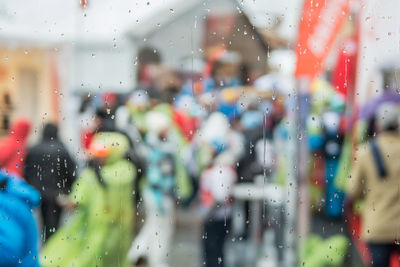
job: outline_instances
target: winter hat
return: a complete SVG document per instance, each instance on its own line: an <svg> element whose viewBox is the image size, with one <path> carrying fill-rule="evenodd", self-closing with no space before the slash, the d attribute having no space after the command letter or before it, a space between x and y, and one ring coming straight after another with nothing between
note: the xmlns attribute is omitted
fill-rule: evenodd
<svg viewBox="0 0 400 267"><path fill-rule="evenodd" d="M128 102L135 106L141 107L146 106L148 105L149 101L149 96L146 91L140 89L135 91L134 91L130 97L129 96Z"/></svg>
<svg viewBox="0 0 400 267"><path fill-rule="evenodd" d="M215 105L217 101L217 100L214 94L209 92L202 94L199 98L199 102L203 105L208 105L206 106Z"/></svg>
<svg viewBox="0 0 400 267"><path fill-rule="evenodd" d="M150 132L158 134L165 130L166 130L170 127L171 121L169 117L163 113L155 111L151 111L146 114L145 121L147 130Z"/></svg>
<svg viewBox="0 0 400 267"><path fill-rule="evenodd" d="M129 139L125 135L118 132L102 132L98 133L94 136L89 148L89 151L93 157L99 158L103 158L107 160L107 163L111 163L121 159L125 156L128 151L130 146Z"/></svg>
<svg viewBox="0 0 400 267"><path fill-rule="evenodd" d="M215 140L226 140L228 136L230 130L230 126L229 121L225 115L219 112L215 112L210 115L208 119L203 126L201 130L201 135L203 140L207 143L211 143Z"/></svg>
<svg viewBox="0 0 400 267"><path fill-rule="evenodd" d="M31 128L31 124L28 119L22 118L20 118L12 125L10 133L16 137L21 139L23 140L27 137L29 133Z"/></svg>
<svg viewBox="0 0 400 267"><path fill-rule="evenodd" d="M58 128L56 124L52 123L47 123L44 128L43 131L43 140L52 140L57 139L58 135Z"/></svg>
<svg viewBox="0 0 400 267"><path fill-rule="evenodd" d="M232 104L233 103L237 100L238 95L236 89L230 88L228 88L221 91L221 100L226 103Z"/></svg>
<svg viewBox="0 0 400 267"><path fill-rule="evenodd" d="M391 128L395 128L394 129L398 127L398 122L399 116L398 109L397 105L396 105L392 103L384 103L377 109L376 116L376 120L377 126L379 130L383 131L387 130Z"/></svg>
<svg viewBox="0 0 400 267"><path fill-rule="evenodd" d="M325 112L322 117L322 121L324 126L327 133L332 134L336 133L339 129L340 117L340 115L335 112L331 112L331 111L329 112Z"/></svg>

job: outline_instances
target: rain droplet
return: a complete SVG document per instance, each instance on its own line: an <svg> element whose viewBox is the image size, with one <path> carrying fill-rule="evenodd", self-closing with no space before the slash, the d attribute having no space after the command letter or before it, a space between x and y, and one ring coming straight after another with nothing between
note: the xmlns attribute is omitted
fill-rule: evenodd
<svg viewBox="0 0 400 267"><path fill-rule="evenodd" d="M302 140L303 136L300 132L297 136L298 140Z"/></svg>

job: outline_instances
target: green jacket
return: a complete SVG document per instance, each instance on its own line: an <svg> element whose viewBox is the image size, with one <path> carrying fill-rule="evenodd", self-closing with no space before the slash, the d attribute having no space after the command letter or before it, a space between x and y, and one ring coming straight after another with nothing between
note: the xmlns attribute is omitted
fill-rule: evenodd
<svg viewBox="0 0 400 267"><path fill-rule="evenodd" d="M105 143L112 146L112 152L107 162L101 169L101 175L105 185L100 183L93 169L86 168L74 184L70 195L71 199L78 207L70 221L52 236L45 245L41 253L41 266L72 266L77 267L108 266L130 266L126 260L126 256L130 246L132 237L134 210L132 191L136 170L133 164L122 158L124 147L127 143L123 135L116 133L105 133L95 137L106 139Z"/></svg>

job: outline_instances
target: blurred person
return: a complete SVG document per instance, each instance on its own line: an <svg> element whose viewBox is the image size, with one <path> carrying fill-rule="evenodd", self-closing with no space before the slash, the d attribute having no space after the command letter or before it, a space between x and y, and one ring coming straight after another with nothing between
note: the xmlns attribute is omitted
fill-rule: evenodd
<svg viewBox="0 0 400 267"><path fill-rule="evenodd" d="M240 117L241 114L240 105L237 100L238 100L239 95L236 89L232 88L228 88L220 91L220 96L218 106L219 113L220 112L224 114L228 117L230 121L232 121Z"/></svg>
<svg viewBox="0 0 400 267"><path fill-rule="evenodd" d="M200 190L201 202L207 213L203 225L202 241L203 257L203 262L206 267L220 266L224 266L224 247L225 241L230 229L232 210L231 191L234 184L237 180L237 174L234 166L226 164L220 164L214 161L202 174L200 180ZM214 144L214 158L218 157L218 154L222 152L227 147L216 141Z"/></svg>
<svg viewBox="0 0 400 267"><path fill-rule="evenodd" d="M241 117L240 122L240 126L242 129L243 135L245 139L245 146L246 150L239 162L238 171L239 176L241 181L252 182L255 175L262 173L263 168L263 164L260 165L258 159L256 158L264 155L256 155L257 152L256 147L259 141L263 142L263 123L264 117L261 111L254 108L250 108L249 110L245 111Z"/></svg>
<svg viewBox="0 0 400 267"><path fill-rule="evenodd" d="M359 199L365 199L365 205L362 211L362 239L367 242L372 258L371 266L389 266L389 261L390 257L393 252L400 252L400 248L398 244L400 237L400 224L399 220L400 208L397 204L399 196L400 176L400 167L398 163L400 156L400 138L398 132L398 107L393 104L386 103L381 105L378 109L376 115L376 121L378 133L376 137L372 139L366 144L362 145L357 149L350 178L348 182L346 190L349 198L354 200Z"/></svg>
<svg viewBox="0 0 400 267"><path fill-rule="evenodd" d="M39 236L35 219L32 210L40 205L40 196L39 192L18 177L13 176L2 171L0 174L0 266L4 266L11 267L15 266L28 267L39 267L38 252L38 242Z"/></svg>
<svg viewBox="0 0 400 267"><path fill-rule="evenodd" d="M220 140L221 144L225 145L225 149L214 158L213 161L220 164L231 165L236 165L243 154L244 150L244 138L242 134L238 131L232 128L227 117L223 114L219 112L213 112L207 119L203 124L199 132L200 137L201 141L206 143L211 144L216 140Z"/></svg>
<svg viewBox="0 0 400 267"><path fill-rule="evenodd" d="M166 115L170 123L168 128L168 132L169 140L172 141L175 145L174 151L173 151L175 163L176 182L177 194L179 198L185 202L193 196L193 188L192 183L183 158L182 153L183 149L188 146L188 142L183 133L181 129L177 123L176 111L173 107L172 103L174 99L168 99L167 98L168 102L159 104L153 108L153 111Z"/></svg>
<svg viewBox="0 0 400 267"><path fill-rule="evenodd" d="M64 199L64 206L70 209L75 209L73 216L69 222L58 230L46 243L41 253L41 266L129 266L126 257L131 241L133 226L134 211L132 190L136 172L135 166L124 157L129 148L129 141L126 136L116 132L102 132L95 135L89 149L92 158L88 161L88 165L83 171L73 185L69 199Z"/></svg>
<svg viewBox="0 0 400 267"><path fill-rule="evenodd" d="M116 127L115 122L115 115L116 111L120 104L119 98L118 94L110 92L108 93L104 93L102 96L102 102L103 106L99 109L103 111L102 117L103 115L103 127L106 127L107 130L115 130Z"/></svg>
<svg viewBox="0 0 400 267"><path fill-rule="evenodd" d="M141 197L140 186L142 179L145 175L145 160L143 156L146 150L143 138L141 133L138 128L138 124L134 121L131 115L131 111L129 109L128 104L131 100L128 99L127 105L121 105L116 111L115 117L115 121L116 131L125 135L129 138L130 142L130 148L127 154L127 159L131 161L135 165L137 169L137 176L134 183L134 188L135 200L139 201ZM143 127L143 133L145 128Z"/></svg>
<svg viewBox="0 0 400 267"><path fill-rule="evenodd" d="M217 111L218 105L218 98L215 93L207 92L209 93L204 93L198 96L198 99L199 103L202 107L207 115Z"/></svg>
<svg viewBox="0 0 400 267"><path fill-rule="evenodd" d="M90 146L91 142L96 133L107 131L115 131L116 129L115 125L112 118L110 114L107 114L107 111L103 108L98 108L95 113L93 117L92 123L85 129L82 131L81 136L81 142L82 146L86 151Z"/></svg>
<svg viewBox="0 0 400 267"><path fill-rule="evenodd" d="M272 182L273 167L276 161L274 142L272 138L272 133L266 133L267 131L264 121L272 122L272 115L264 116L262 112L254 105L250 105L249 110L245 111L238 122L244 137L245 146L245 152L243 153L237 166L238 178L239 176L238 183L254 183L256 175L263 175L265 170L266 181ZM236 235L246 239L250 236L250 224L245 224L241 229L237 231ZM243 204L244 206L244 218L247 222L250 218L250 201L245 200Z"/></svg>
<svg viewBox="0 0 400 267"><path fill-rule="evenodd" d="M243 138L240 134L230 126L228 118L220 112L213 112L203 124L196 138L199 143L200 148L198 152L200 160L199 165L205 166L200 169L200 200L204 211L206 215L203 224L203 242L202 246L203 254L203 261L207 267L212 266L221 266L224 262L224 257L223 253L225 240L230 227L232 204L230 196L233 184L237 182L237 175L236 166L243 152Z"/></svg>
<svg viewBox="0 0 400 267"><path fill-rule="evenodd" d="M51 236L58 227L62 210L57 201L58 197L69 193L73 182L75 178L76 164L59 138L58 133L58 127L52 123L47 123L43 130L42 140L36 145L29 149L26 157L25 170L25 177L26 181L37 189L41 194L42 198L41 213L43 221L43 241Z"/></svg>
<svg viewBox="0 0 400 267"><path fill-rule="evenodd" d="M149 111L150 107L150 96L146 91L139 89L133 92L129 97L127 101L125 106L120 107L117 111L117 116L126 116L129 123L131 123L138 131L142 138L145 134L146 129L145 120L145 114ZM124 114L127 113L127 115Z"/></svg>
<svg viewBox="0 0 400 267"><path fill-rule="evenodd" d="M150 267L158 267L169 266L168 261L175 225L175 200L174 198L176 182L175 154L177 147L177 142L169 128L171 122L168 116L160 112L152 111L146 115L146 123L148 131L145 139L148 149L146 156L146 184L142 193L144 202L145 214L145 219L144 224L138 235L134 241L128 254L129 260L134 263L138 262L142 257L146 257Z"/></svg>
<svg viewBox="0 0 400 267"><path fill-rule="evenodd" d="M231 127L229 121L225 115L219 112L212 112L203 122L189 146L187 146L183 152L185 162L190 173L194 177L200 177L203 171L208 168L212 164L217 163L223 165L237 166L245 150L244 147L244 137L240 132ZM213 147L216 142L219 143L226 148L215 156Z"/></svg>
<svg viewBox="0 0 400 267"><path fill-rule="evenodd" d="M205 76L203 84L204 92L211 92L215 90L220 90L224 88L231 87L236 87L242 85L241 80L241 74L239 71L239 66L241 61L241 57L238 53L231 51L217 51L216 54L213 54L208 61L204 75Z"/></svg>
<svg viewBox="0 0 400 267"><path fill-rule="evenodd" d="M342 149L344 138L344 133L341 128L341 116L338 112L328 111L322 115L323 137L324 141L322 145L322 149L325 161L325 178L326 182L325 203L326 201L325 211L327 215L332 218L340 218L342 214L342 210L344 197L344 192L337 188L335 181L337 174L339 165L339 161Z"/></svg>
<svg viewBox="0 0 400 267"><path fill-rule="evenodd" d="M193 97L188 95L180 95L176 100L174 104L174 110L173 119L176 124L186 140L190 142L193 138L198 127L200 123L200 117L202 114L201 108Z"/></svg>
<svg viewBox="0 0 400 267"><path fill-rule="evenodd" d="M14 122L7 137L0 141L0 168L11 174L23 179L26 150L26 141L30 132L31 124L27 119L19 119Z"/></svg>

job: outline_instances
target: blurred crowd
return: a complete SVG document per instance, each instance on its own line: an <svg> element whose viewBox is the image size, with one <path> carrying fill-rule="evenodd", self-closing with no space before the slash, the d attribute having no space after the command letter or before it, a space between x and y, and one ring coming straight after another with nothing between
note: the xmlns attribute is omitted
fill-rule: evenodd
<svg viewBox="0 0 400 267"><path fill-rule="evenodd" d="M43 126L41 140L29 148L26 141L30 133L30 123L23 119L15 122L6 138L0 142L1 182L2 190L7 191L7 196L2 195L2 207L10 196L14 203L4 211L11 222L0 226L12 236L19 236L22 243L1 241L1 250L8 265L18 264L22 266L108 266L136 264L145 258L150 266L168 266L170 252L175 229L176 208L195 208L204 217L202 240L203 261L206 266L219 266L224 260L224 241L230 233L232 212L232 190L235 183L252 182L257 175L271 182L283 183L284 176L278 177L278 161L284 167L285 153L275 153L274 138L281 141L280 150L287 137L284 120L285 104L279 89L267 78L259 88L252 87L236 52L222 51L215 57L201 78L187 77L178 79L174 73L162 74L162 78L143 79L140 87L126 96L110 92L98 95L89 94L83 97L79 111L81 143L78 153L71 154L59 137L57 124L48 123ZM35 215L29 211L40 206L40 212ZM22 213L15 205L23 206L26 213ZM240 234L246 236L247 226ZM143 223L135 227L141 218ZM144 211L140 217L138 211Z"/></svg>
<svg viewBox="0 0 400 267"><path fill-rule="evenodd" d="M0 215L1 219L0 230L0 260L7 266L125 266L140 264L144 258L151 267L169 266L177 209L194 209L202 217L202 263L206 266L220 266L227 262L225 245L228 237L241 240L255 238L258 243L266 242L265 264L272 266L283 259L282 252L277 250L277 244L284 244L285 221L284 217L295 211L286 210L281 206L273 212L254 214L252 198L259 200L273 199L271 195L258 197L250 190L242 203L245 207L240 219L235 218L235 186L242 184L251 184L261 188L269 184L288 188L291 164L290 129L294 119L287 116L293 88L291 79L271 70L253 82L236 52L220 51L207 62L204 73L199 77L180 75L167 71L160 71L160 66L150 64L143 68L141 84L129 94L104 93L83 95L77 115L80 137L80 150L73 154L59 136L58 125L46 122L41 130L42 137L36 144L28 147L27 140L31 132L29 120L21 119L15 121L8 134L0 143ZM360 232L360 225L351 225L358 213L364 212L362 240L367 243L376 266L387 266L389 255L398 248L389 245L391 240L397 239L397 226L390 223L398 214L397 207L390 207L398 196L389 188L397 185L398 168L395 162L399 149L397 95L388 91L381 99L361 108L360 120L348 115L347 98L326 80L316 79L310 84L311 94L309 109L298 115L305 120L310 172L307 179L311 212L337 220L344 216L350 220L350 229ZM357 236L337 233L326 240L316 235L309 235L300 251L300 261L308 266L340 266L344 261L350 238L357 243ZM347 203L346 195L351 202L365 197L367 208L360 212ZM378 133L378 138L370 143L371 155L365 152L367 145L354 153L352 148L367 140L373 140ZM250 220L259 220L263 233L255 237ZM379 175L386 183L376 180L376 170ZM353 156L359 153L360 157L351 164ZM300 132L295 138L302 141L303 137Z"/></svg>

